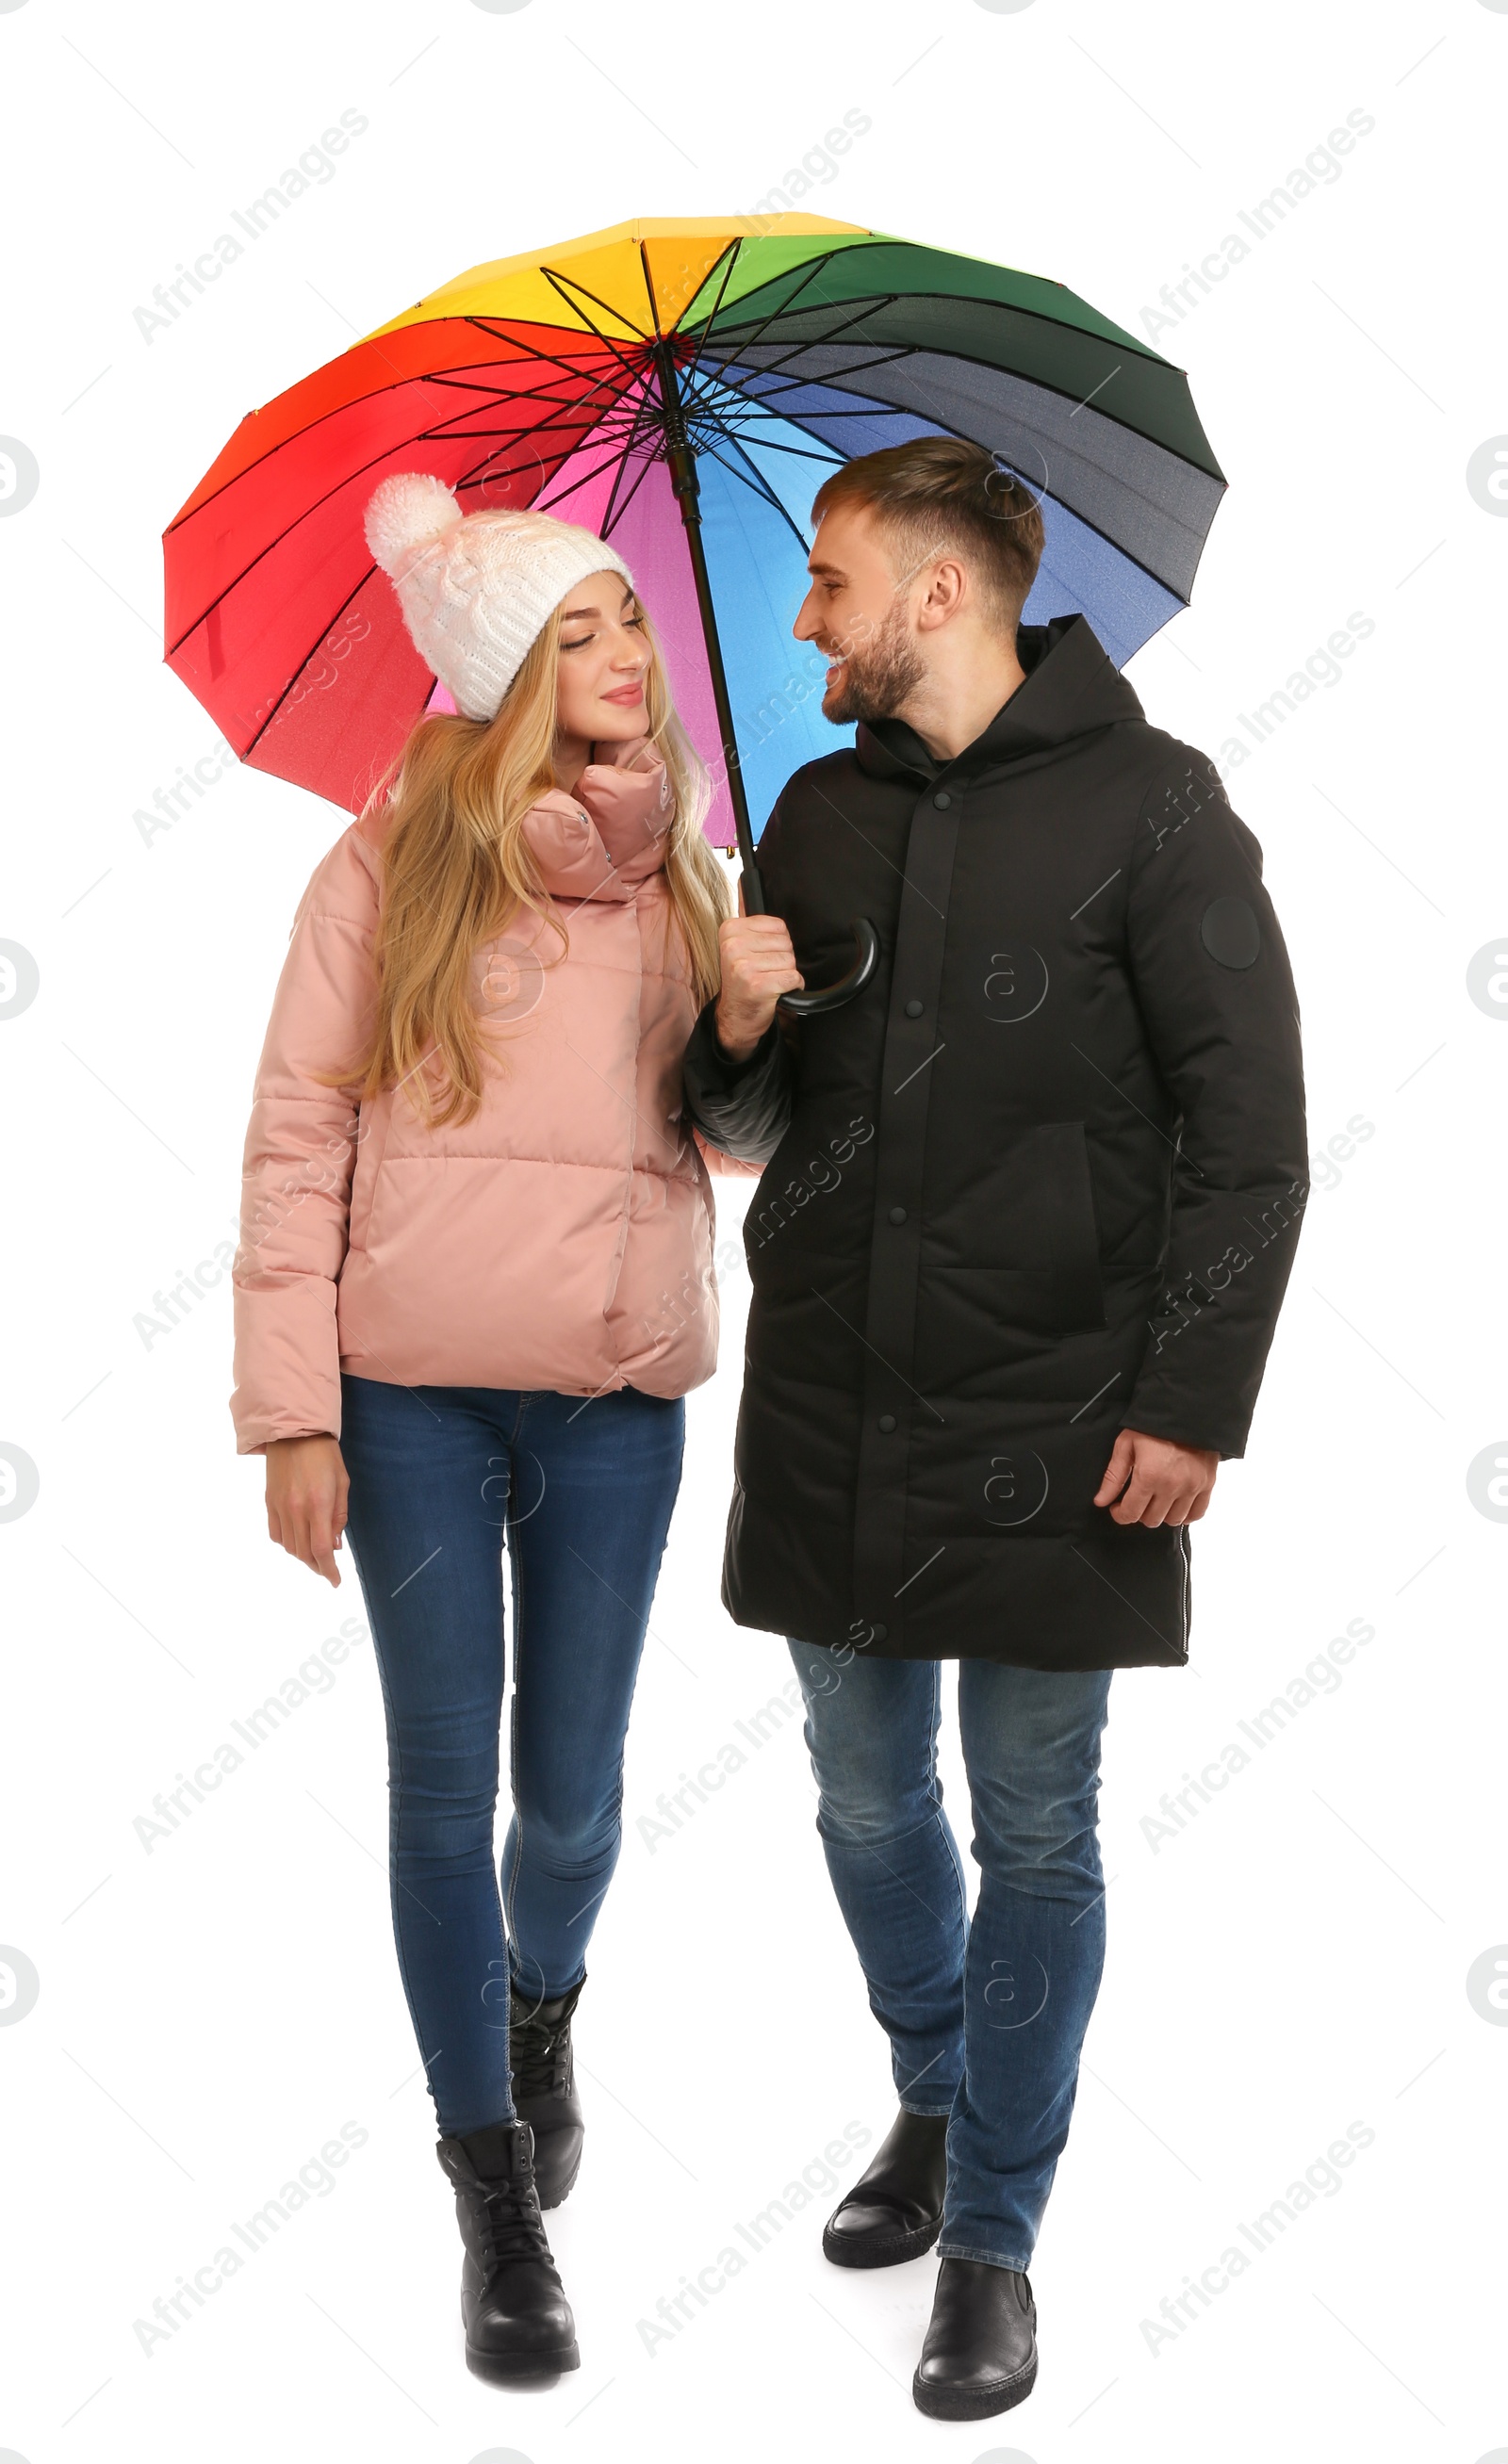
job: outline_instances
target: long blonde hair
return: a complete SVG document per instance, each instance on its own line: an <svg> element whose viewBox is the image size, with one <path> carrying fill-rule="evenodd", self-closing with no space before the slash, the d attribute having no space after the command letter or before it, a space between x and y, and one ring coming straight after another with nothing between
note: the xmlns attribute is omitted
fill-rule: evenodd
<svg viewBox="0 0 1508 2464"><path fill-rule="evenodd" d="M475 1001L472 961L477 950L527 908L559 935L561 957L568 947L567 928L544 891L521 826L530 807L556 783L553 762L562 611L558 606L530 649L493 720L436 714L421 718L372 791L362 819L387 803L383 847L384 899L373 952L378 982L375 1021L368 1046L339 1083L356 1086L364 1102L400 1082L408 1085L421 1117L432 1127L472 1119L481 1103L485 1064L499 1057ZM675 805L665 862L668 892L682 935L699 1009L720 989L719 925L730 907L723 875L701 830L712 784L675 711L657 636L643 618L651 657L645 675L647 734L666 767Z"/></svg>

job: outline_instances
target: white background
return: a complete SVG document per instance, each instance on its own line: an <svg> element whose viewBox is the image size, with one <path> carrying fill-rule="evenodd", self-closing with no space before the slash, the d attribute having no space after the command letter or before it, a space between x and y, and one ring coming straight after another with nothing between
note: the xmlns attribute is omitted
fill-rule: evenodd
<svg viewBox="0 0 1508 2464"><path fill-rule="evenodd" d="M39 1466L38 1502L0 1529L6 1585L0 1936L37 1969L36 2007L1 2029L7 2328L0 2444L33 2464L155 2456L525 2459L948 2454L1057 2463L1337 2453L1461 2464L1508 2446L1501 2354L1502 2122L1508 2034L1468 2000L1467 1969L1508 1937L1502 1819L1504 1527L1469 1501L1467 1466L1508 1431L1501 1303L1503 1022L1467 997L1468 962L1508 926L1499 761L1505 523L1468 491L1468 458L1508 426L1496 254L1508 11L1472 0L1120 9L1104 0L745 11L264 2L255 11L11 1L0 10L7 123L6 364L0 424L39 464L34 501L1 525L8 863L0 933L35 956L41 992L0 1028L6 1094L7 1371L0 1439ZM227 1289L148 1349L132 1319L230 1230L252 1068L296 899L344 816L267 776L238 770L148 846L132 820L217 731L161 661L161 532L243 414L462 268L637 215L750 211L852 108L874 122L805 208L1058 277L1137 334L1146 308L1357 108L1376 128L1158 347L1184 366L1230 482L1189 610L1132 664L1150 716L1212 752L1355 610L1376 630L1228 781L1261 843L1301 989L1316 1150L1360 1114L1373 1129L1313 1199L1246 1463L1228 1466L1196 1544L1192 1665L1115 1680L1102 1806L1111 1947L1072 2136L1038 2250L1042 2377L1024 2410L974 2428L923 2422L909 2396L935 2263L864 2277L824 2265L821 2195L679 2334L648 2351L639 2325L852 2121L879 2134L893 2111L887 2057L827 1884L796 1722L653 1853L635 1824L788 1677L780 1642L731 1629L716 1598L746 1280L726 1275L723 1370L692 1402L688 1463L629 1746L628 1834L578 2022L589 2153L553 2238L578 2317L584 2366L547 2393L501 2394L469 2379L459 2353L456 2236L388 1938L383 1730L369 1645L150 1855L132 1824L353 1611L266 1543L256 1465L232 1451ZM338 165L167 331L144 341L132 314L348 107L370 121ZM132 2329L349 2120L369 2134L336 2182L167 2341L144 2353ZM1142 1820L1355 1618L1376 1639L1215 1801L1153 1847ZM1376 2135L1343 2178L1174 2340L1150 2347L1142 2327L1354 2121Z"/></svg>

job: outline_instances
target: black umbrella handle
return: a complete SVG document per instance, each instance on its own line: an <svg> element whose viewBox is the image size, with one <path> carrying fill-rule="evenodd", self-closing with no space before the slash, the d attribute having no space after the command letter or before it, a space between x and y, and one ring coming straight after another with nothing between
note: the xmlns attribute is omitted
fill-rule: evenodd
<svg viewBox="0 0 1508 2464"><path fill-rule="evenodd" d="M855 944L854 961L846 973L830 985L781 995L777 1007L793 1018L818 1016L841 1007L857 995L871 979L878 963L879 946L876 930L865 916L852 919L851 927ZM750 847L741 877L744 913L758 914L766 913L762 880Z"/></svg>
<svg viewBox="0 0 1508 2464"><path fill-rule="evenodd" d="M856 957L848 971L829 986L783 994L778 1002L779 1009L795 1018L809 1018L841 1008L860 992L871 979L878 963L879 946L876 931L869 920L861 916L851 919Z"/></svg>

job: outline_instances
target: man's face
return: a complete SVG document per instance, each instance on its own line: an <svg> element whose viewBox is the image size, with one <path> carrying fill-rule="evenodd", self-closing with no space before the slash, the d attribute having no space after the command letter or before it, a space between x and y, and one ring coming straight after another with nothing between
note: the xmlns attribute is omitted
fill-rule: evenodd
<svg viewBox="0 0 1508 2464"><path fill-rule="evenodd" d="M914 615L918 576L897 576L870 508L840 505L823 515L808 562L811 583L792 628L797 639L815 643L829 660L822 712L835 725L894 715L926 672Z"/></svg>

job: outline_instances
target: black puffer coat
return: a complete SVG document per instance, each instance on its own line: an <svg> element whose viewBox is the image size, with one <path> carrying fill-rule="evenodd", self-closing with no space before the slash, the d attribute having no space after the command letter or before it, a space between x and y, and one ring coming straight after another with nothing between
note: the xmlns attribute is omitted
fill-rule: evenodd
<svg viewBox="0 0 1508 2464"><path fill-rule="evenodd" d="M974 1657L1053 1670L1183 1662L1187 1651L1190 1551L1185 1529L1122 1528L1091 1503L1122 1425L1235 1457L1242 1452L1307 1198L1305 1122L1296 994L1253 836L1233 814L1209 759L1152 727L1081 616L1021 631L1025 682L965 752L940 765L901 721L858 728L856 745L801 769L783 791L758 850L768 908L787 918L808 982L831 981L852 956L849 918L868 914L881 937L881 967L864 993L836 1013L771 1030L750 1062L729 1064L704 1011L686 1057L687 1109L714 1144L765 1164L744 1238L753 1287L722 1595L739 1624L894 1658Z"/></svg>

